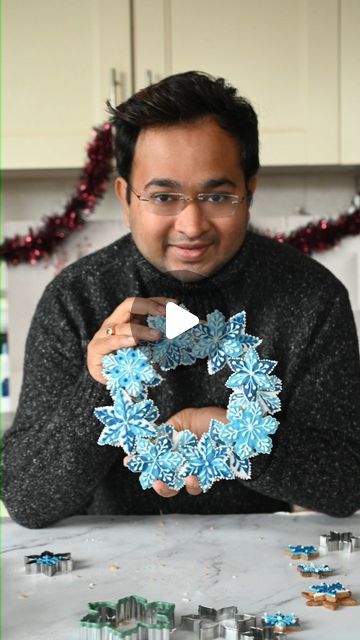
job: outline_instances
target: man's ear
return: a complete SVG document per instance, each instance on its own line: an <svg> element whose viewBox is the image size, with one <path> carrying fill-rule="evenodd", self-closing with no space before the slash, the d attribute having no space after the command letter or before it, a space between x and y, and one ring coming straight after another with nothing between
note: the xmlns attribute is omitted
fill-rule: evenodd
<svg viewBox="0 0 360 640"><path fill-rule="evenodd" d="M130 228L130 219L129 221L130 216L129 205L127 198L128 184L121 176L115 179L114 188L115 194L119 201L123 210L124 221L127 227Z"/></svg>

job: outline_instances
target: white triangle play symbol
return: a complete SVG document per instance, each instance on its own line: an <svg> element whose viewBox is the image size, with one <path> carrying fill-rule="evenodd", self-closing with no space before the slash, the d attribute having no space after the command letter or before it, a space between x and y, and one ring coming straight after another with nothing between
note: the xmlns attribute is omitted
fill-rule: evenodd
<svg viewBox="0 0 360 640"><path fill-rule="evenodd" d="M168 339L172 339L198 324L200 319L195 315L172 302L166 303L166 336Z"/></svg>

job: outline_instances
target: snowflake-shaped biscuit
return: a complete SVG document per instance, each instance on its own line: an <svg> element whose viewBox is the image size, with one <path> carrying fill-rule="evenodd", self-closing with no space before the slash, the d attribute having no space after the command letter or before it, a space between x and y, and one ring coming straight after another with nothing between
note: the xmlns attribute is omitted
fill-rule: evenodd
<svg viewBox="0 0 360 640"><path fill-rule="evenodd" d="M158 364L163 371L174 369L179 365L190 365L194 363L196 358L193 352L193 338L192 329L190 329L172 339L166 338L166 319L162 316L148 316L147 322L150 327L161 331L163 335L160 339L152 343L152 361ZM184 308L186 308L182 305L178 305Z"/></svg>
<svg viewBox="0 0 360 640"><path fill-rule="evenodd" d="M207 315L207 322L201 322L193 328L193 334L196 341L194 347L194 354L200 358L208 357L208 368L209 374L213 374L221 370L225 365L229 358L234 358L241 357L246 347L259 345L261 340L253 336L245 334L245 311L237 314L226 321L224 315L218 310Z"/></svg>
<svg viewBox="0 0 360 640"><path fill-rule="evenodd" d="M185 478L191 475L196 476L202 489L205 492L209 490L215 481L222 479L233 479L233 474L229 466L229 453L226 446L216 445L212 439L209 432L201 436L200 440L193 446L189 445L185 446L181 449L186 461L179 473L180 477Z"/></svg>
<svg viewBox="0 0 360 640"><path fill-rule="evenodd" d="M300 626L299 619L294 613L287 615L280 612L277 612L273 615L266 613L262 616L262 621L263 625L273 627L275 632L283 632L287 631L298 630Z"/></svg>
<svg viewBox="0 0 360 640"><path fill-rule="evenodd" d="M302 576L307 578L312 577L322 578L333 574L333 569L328 566L329 565L323 564L316 564L312 562L310 563L305 563L297 565L297 570Z"/></svg>
<svg viewBox="0 0 360 640"><path fill-rule="evenodd" d="M298 545L288 545L286 549L286 553L288 553L292 558L297 559L301 558L308 559L319 557L319 553L318 549L311 545L310 546Z"/></svg>
<svg viewBox="0 0 360 640"><path fill-rule="evenodd" d="M256 453L262 453L269 454L272 448L272 441L268 434L274 434L278 427L279 423L275 418L268 416L263 416L259 403L255 402L249 404L247 408L239 416L232 419L231 422L225 424L221 423L218 424L219 433L221 440L227 444L239 458L243 459L248 458Z"/></svg>
<svg viewBox="0 0 360 640"><path fill-rule="evenodd" d="M323 606L334 610L341 606L351 606L358 605L357 600L351 598L351 592L347 589L339 582L329 584L325 582L320 584L311 586L305 591L301 593L307 600L306 604L309 606Z"/></svg>
<svg viewBox="0 0 360 640"><path fill-rule="evenodd" d="M235 389L243 387L246 398L250 401L255 400L256 396L259 391L275 391L275 385L269 375L278 362L272 360L260 359L258 354L254 348L250 347L244 357L238 360L232 359L229 360L229 365L234 372L225 383L228 388Z"/></svg>
<svg viewBox="0 0 360 640"><path fill-rule="evenodd" d="M229 465L232 472L234 476L243 480L249 480L251 477L251 464L249 459L243 459L238 456L233 450L229 454ZM213 418L210 422L209 430L209 434L211 438L216 445L223 445L227 446L225 442L221 440L219 430L225 424Z"/></svg>
<svg viewBox="0 0 360 640"><path fill-rule="evenodd" d="M124 389L130 396L141 398L146 397L146 388L150 386L156 386L160 384L162 380L151 365L145 353L139 348L134 348L131 347L119 349L116 354L112 353L103 357L103 374L107 381L107 387L113 397L120 388Z"/></svg>
<svg viewBox="0 0 360 640"><path fill-rule="evenodd" d="M184 460L183 455L179 452L173 450L171 439L166 436L160 436L155 444L148 439L139 438L137 442L137 454L130 459L127 464L128 468L134 472L140 473L140 482L143 489L151 488L155 480L160 480L167 484L170 488L179 489L184 485L184 481L177 476L177 472Z"/></svg>
<svg viewBox="0 0 360 640"><path fill-rule="evenodd" d="M96 416L105 426L98 440L98 445L104 445L109 444L115 446L121 446L129 456L135 451L137 438L142 437L155 437L158 432L153 422L159 417L159 412L151 399L134 402L126 392L121 389L116 393L114 406L96 408L94 412Z"/></svg>

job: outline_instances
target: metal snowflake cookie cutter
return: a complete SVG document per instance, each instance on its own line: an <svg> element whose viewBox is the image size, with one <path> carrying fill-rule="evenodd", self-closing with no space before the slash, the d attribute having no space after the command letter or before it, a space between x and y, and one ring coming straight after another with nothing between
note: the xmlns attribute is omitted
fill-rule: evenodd
<svg viewBox="0 0 360 640"><path fill-rule="evenodd" d="M356 536L351 533L353 532L345 532L331 531L327 534L320 535L320 547L328 552L337 551L341 550L346 553L350 553L355 550L360 549L360 536Z"/></svg>
<svg viewBox="0 0 360 640"><path fill-rule="evenodd" d="M253 614L239 614L236 606L230 606L219 609L211 608L199 605L198 610L198 614L189 614L181 616L181 629L192 632L198 635L199 640L214 640L217 638L224 638L227 640L240 640L242 632L248 631L256 625L256 616Z"/></svg>
<svg viewBox="0 0 360 640"><path fill-rule="evenodd" d="M106 601L89 603L89 612L80 621L80 640L113 640L117 639L142 640L169 640L170 634L175 628L174 619L175 605L171 603L160 601L149 602L143 597L132 595L120 599L115 603Z"/></svg>
<svg viewBox="0 0 360 640"><path fill-rule="evenodd" d="M73 561L70 553L61 553L55 554L49 551L45 551L40 554L35 555L24 556L24 565L26 574L33 574L42 573L49 577L53 576L56 572L61 572L63 573L73 571Z"/></svg>

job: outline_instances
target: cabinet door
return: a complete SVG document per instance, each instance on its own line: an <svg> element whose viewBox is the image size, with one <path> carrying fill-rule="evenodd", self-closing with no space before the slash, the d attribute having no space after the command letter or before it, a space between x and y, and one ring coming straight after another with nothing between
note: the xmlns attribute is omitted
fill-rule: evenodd
<svg viewBox="0 0 360 640"><path fill-rule="evenodd" d="M48 168L80 167L84 162L86 143L90 138L92 126L100 124L106 119L105 102L112 95L111 78L111 67L117 70L117 80L123 80L117 96L119 102L131 93L130 70L130 19L129 0L3 0L3 38L4 44L3 83L3 168Z"/></svg>
<svg viewBox="0 0 360 640"><path fill-rule="evenodd" d="M333 164L339 162L338 133L338 0L230 0L135 0L135 60L136 88L143 86L148 76L146 70L152 70L152 78L193 69L206 71L216 76L223 76L238 88L239 92L251 101L259 116L261 143L261 160L263 165Z"/></svg>
<svg viewBox="0 0 360 640"><path fill-rule="evenodd" d="M341 0L341 70L340 74L341 80L340 107L341 123L341 164L360 164L360 4L359 0Z"/></svg>

